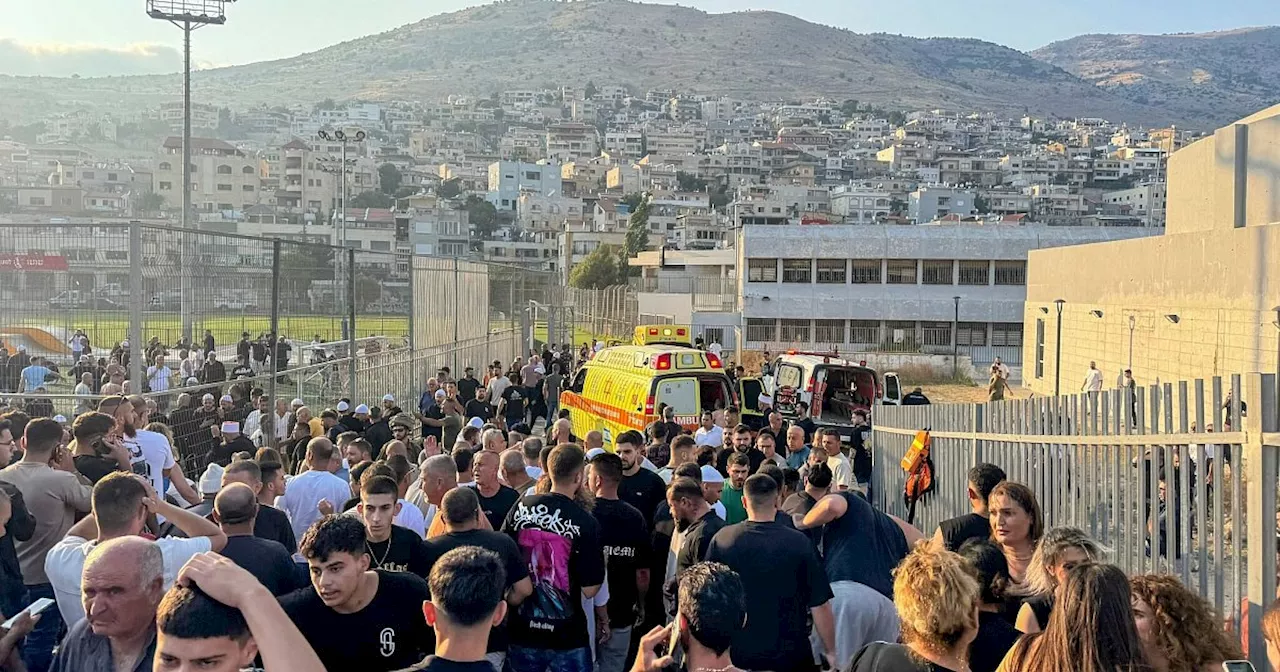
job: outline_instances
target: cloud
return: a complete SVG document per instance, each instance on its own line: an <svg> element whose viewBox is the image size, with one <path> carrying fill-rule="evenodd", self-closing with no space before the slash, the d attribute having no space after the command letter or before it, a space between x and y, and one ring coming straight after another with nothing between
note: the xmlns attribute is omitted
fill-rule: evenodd
<svg viewBox="0 0 1280 672"><path fill-rule="evenodd" d="M0 74L27 76L64 76L78 75L85 77L113 75L158 74L180 72L182 62L180 52L172 47L154 44L138 43L116 47L88 44L56 43L25 43L5 38L0 40Z"/></svg>

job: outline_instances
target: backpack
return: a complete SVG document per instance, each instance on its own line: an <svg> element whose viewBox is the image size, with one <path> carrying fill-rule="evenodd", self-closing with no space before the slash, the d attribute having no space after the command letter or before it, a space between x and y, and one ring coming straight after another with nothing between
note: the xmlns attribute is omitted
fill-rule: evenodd
<svg viewBox="0 0 1280 672"><path fill-rule="evenodd" d="M936 489L935 467L931 458L931 440L928 428L918 432L900 464L905 473L903 499L908 508L907 522L913 525L917 502Z"/></svg>

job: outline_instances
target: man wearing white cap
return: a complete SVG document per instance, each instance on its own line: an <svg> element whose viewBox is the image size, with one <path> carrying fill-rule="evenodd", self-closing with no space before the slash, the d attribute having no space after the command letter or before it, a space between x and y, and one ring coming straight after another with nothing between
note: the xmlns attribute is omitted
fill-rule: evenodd
<svg viewBox="0 0 1280 672"><path fill-rule="evenodd" d="M222 439L222 444L216 447L210 454L210 461L224 467L230 463L235 453L242 452L255 453L256 448L250 440L241 434L240 423L233 421L224 421L220 427L220 432Z"/></svg>
<svg viewBox="0 0 1280 672"><path fill-rule="evenodd" d="M716 468L704 464L701 468L703 496L710 508L717 513L721 520L725 520L727 516L727 511L724 504L720 501L724 486L725 479Z"/></svg>
<svg viewBox="0 0 1280 672"><path fill-rule="evenodd" d="M389 418L393 417L403 412L401 408L396 403L395 395L387 394L382 398L383 416Z"/></svg>

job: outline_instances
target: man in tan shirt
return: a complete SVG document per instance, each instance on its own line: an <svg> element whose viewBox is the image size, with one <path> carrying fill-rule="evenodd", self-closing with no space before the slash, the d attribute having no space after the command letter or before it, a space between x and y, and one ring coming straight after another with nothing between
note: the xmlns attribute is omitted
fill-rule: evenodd
<svg viewBox="0 0 1280 672"><path fill-rule="evenodd" d="M43 597L54 600L54 593L44 568L46 556L50 548L63 538L74 522L76 512L86 513L90 512L92 486L88 480L76 471L70 451L61 446L62 428L57 422L47 418L35 419L27 425L24 438L25 455L21 461L0 471L0 480L12 484L21 491L27 507L36 520L35 531L29 540L16 542L16 547L24 582L32 601ZM48 669L62 620L55 608L43 612L39 621L27 639L23 657L28 669L42 671Z"/></svg>

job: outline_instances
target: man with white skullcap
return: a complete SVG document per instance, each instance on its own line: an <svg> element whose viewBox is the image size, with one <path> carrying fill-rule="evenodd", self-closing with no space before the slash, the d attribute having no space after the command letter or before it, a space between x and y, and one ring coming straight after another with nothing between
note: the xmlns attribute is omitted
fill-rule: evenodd
<svg viewBox="0 0 1280 672"><path fill-rule="evenodd" d="M239 452L247 452L251 455L255 454L256 448L250 440L241 434L240 422L232 421L224 421L219 428L222 441L220 445L214 448L210 455L210 461L224 467L231 463L233 455Z"/></svg>

